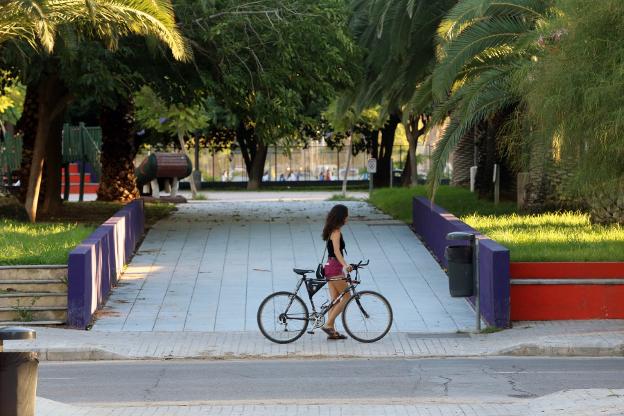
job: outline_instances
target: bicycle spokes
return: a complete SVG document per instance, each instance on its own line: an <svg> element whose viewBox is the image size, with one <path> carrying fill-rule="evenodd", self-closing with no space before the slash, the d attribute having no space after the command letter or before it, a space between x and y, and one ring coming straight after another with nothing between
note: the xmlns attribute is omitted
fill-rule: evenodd
<svg viewBox="0 0 624 416"><path fill-rule="evenodd" d="M392 322L392 311L389 303L383 296L375 292L369 291L362 291L349 301L343 312L343 324L347 332L355 339L362 342L373 342L382 338L390 329Z"/></svg>
<svg viewBox="0 0 624 416"><path fill-rule="evenodd" d="M260 306L257 317L259 327L265 336L275 342L282 343L290 342L298 338L306 330L308 323L308 314L307 307L299 297L287 292L278 292L267 297Z"/></svg>

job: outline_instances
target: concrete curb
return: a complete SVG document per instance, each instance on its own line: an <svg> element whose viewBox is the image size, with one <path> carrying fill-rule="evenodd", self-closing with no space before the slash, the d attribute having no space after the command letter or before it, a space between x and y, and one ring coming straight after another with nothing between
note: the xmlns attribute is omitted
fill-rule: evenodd
<svg viewBox="0 0 624 416"><path fill-rule="evenodd" d="M391 359L395 358L406 359L456 358L465 357L473 358L499 356L532 357L624 357L624 344L613 347L591 347L547 346L532 344L521 344L513 347L491 352L484 352L460 354L427 354L413 355L397 353L393 355L383 354L321 354L317 353L257 354L243 354L227 353L154 356L129 356L94 347L82 348L35 348L31 351L38 353L40 361L136 361L159 360L269 360L283 359L296 360L315 360L327 358L336 359L367 359L376 358Z"/></svg>
<svg viewBox="0 0 624 416"><path fill-rule="evenodd" d="M538 356L561 357L620 357L624 356L624 344L620 344L612 347L598 346L568 346L546 345L548 346L527 343L501 350L495 355L518 356Z"/></svg>
<svg viewBox="0 0 624 416"><path fill-rule="evenodd" d="M37 353L40 361L103 361L126 360L132 360L133 358L114 353L103 349L95 348L35 348L31 350Z"/></svg>

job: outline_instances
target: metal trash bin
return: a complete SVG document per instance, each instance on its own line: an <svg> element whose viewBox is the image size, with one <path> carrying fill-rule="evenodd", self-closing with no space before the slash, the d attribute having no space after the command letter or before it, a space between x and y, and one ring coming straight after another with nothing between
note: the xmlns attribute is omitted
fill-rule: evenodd
<svg viewBox="0 0 624 416"><path fill-rule="evenodd" d="M473 259L473 250L471 246L447 246L445 250L445 255L448 265L447 273L449 278L449 289L452 297L468 297L473 296L474 292Z"/></svg>
<svg viewBox="0 0 624 416"><path fill-rule="evenodd" d="M38 357L36 352L2 352L3 341L10 340L34 339L36 335L34 330L23 328L0 328L0 416L35 416L36 393L38 374Z"/></svg>

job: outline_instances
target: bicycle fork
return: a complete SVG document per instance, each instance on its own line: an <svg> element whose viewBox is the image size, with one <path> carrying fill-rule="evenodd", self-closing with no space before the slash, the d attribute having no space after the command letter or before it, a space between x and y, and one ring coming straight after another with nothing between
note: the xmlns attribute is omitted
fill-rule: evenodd
<svg viewBox="0 0 624 416"><path fill-rule="evenodd" d="M354 297L357 304L364 317L368 319L370 316L366 311L362 305L360 301L360 297L353 289L353 294L352 296Z"/></svg>

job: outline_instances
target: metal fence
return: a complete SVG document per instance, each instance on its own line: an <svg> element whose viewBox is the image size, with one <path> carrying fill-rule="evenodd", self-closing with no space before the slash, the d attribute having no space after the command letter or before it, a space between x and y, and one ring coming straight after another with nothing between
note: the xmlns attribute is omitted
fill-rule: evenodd
<svg viewBox="0 0 624 416"><path fill-rule="evenodd" d="M298 181L343 180L346 174L349 180L363 180L368 179L366 164L371 154L361 153L352 158L348 173L346 167L348 156L348 149L339 150L333 150L324 145L310 145L304 148L293 148L289 149L277 146L271 146L268 151L264 170L263 181ZM199 162L199 168L204 182L248 182L248 176L244 161L240 150L217 152L213 153L208 149L200 149ZM395 173L403 169L408 153L408 146L394 146L392 160ZM421 155L418 170L419 174L424 175L428 168L428 159L431 149L421 146L418 151ZM147 156L148 152L143 152L137 155L136 166Z"/></svg>
<svg viewBox="0 0 624 416"><path fill-rule="evenodd" d="M5 175L9 175L14 171L20 169L22 154L22 141L20 137L15 137L8 132L5 132L3 139L0 143L0 174Z"/></svg>
<svg viewBox="0 0 624 416"><path fill-rule="evenodd" d="M99 177L101 174L101 161L102 133L100 127L86 127L83 122L76 126L72 126L66 123L63 128L63 163L82 162L89 162Z"/></svg>
<svg viewBox="0 0 624 416"><path fill-rule="evenodd" d="M102 141L101 127L86 127L82 122L77 126L72 126L65 124L63 128L63 140L62 145L63 163L82 162L89 162L97 173L101 174L101 167L100 160ZM0 141L0 173L7 174L20 168L22 156L22 139L18 136L13 136L7 132L4 136L4 140Z"/></svg>
<svg viewBox="0 0 624 416"><path fill-rule="evenodd" d="M348 149L334 150L323 144L315 144L304 147L290 149L278 146L269 147L262 181L298 181L343 180L346 174L349 180L364 180L368 178L366 163L371 156L365 152L352 157L350 167L347 173ZM98 177L101 173L100 160L102 140L101 127L87 127L82 122L77 126L63 125L63 163L89 161ZM213 153L208 149L200 149L199 168L204 182L248 182L248 175L240 149ZM21 167L22 138L6 135L4 141L0 142L0 172L6 174ZM393 147L392 164L394 174L403 169L408 152L408 146L397 145ZM429 157L432 151L431 146L419 145L418 150L419 155L418 173L425 176L429 166ZM147 151L137 155L136 166L148 155Z"/></svg>

